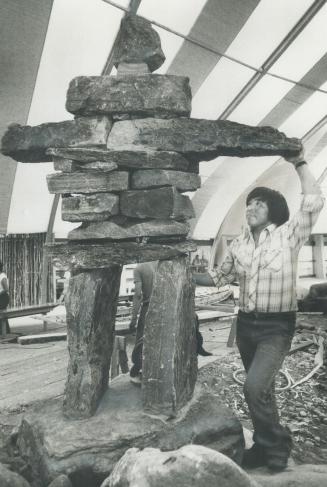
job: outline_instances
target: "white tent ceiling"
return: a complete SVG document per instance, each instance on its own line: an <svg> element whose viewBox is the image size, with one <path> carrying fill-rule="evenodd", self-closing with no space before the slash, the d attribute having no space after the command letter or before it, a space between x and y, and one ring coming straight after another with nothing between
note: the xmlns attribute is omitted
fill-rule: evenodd
<svg viewBox="0 0 327 487"><path fill-rule="evenodd" d="M224 118L252 125L271 125L283 131L289 136L304 138L309 162L318 178L326 168L327 144L327 43L325 29L327 22L327 6L324 0L143 0L132 0L132 5L138 7L138 14L167 27L170 31L154 25L159 33L167 60L158 72L189 76L194 94L192 117L213 119ZM0 28L4 34L0 50L0 77L1 97L4 108L0 117L0 132L11 122L27 123L31 125L72 118L65 110L65 98L69 81L75 76L101 74L110 54L124 11L117 7L129 8L130 0L116 0L116 5L107 0L12 0L0 4ZM200 239L214 238L222 222L240 196L257 180L285 189L286 197L292 201L299 192L296 176L277 158L220 158L215 161L200 164L203 186L193 198L197 216L194 226L194 237ZM17 164L1 156L0 207L0 231L4 233L28 233L46 231L53 197L48 194L45 176L52 171L52 164ZM55 227L56 234L63 236L71 226L62 222L58 211ZM327 218L318 222L319 231L327 233ZM181 36L188 36L194 43Z"/></svg>

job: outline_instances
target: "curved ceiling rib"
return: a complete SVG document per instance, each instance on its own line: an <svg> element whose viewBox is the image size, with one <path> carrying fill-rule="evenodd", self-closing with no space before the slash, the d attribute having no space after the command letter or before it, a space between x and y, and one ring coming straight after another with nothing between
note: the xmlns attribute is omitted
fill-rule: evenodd
<svg viewBox="0 0 327 487"><path fill-rule="evenodd" d="M223 112L217 119L226 120L242 101L263 77L266 73L281 56L308 24L312 19L326 3L326 0L315 0L310 7L296 24L293 28L262 65L259 72L256 72L253 76Z"/></svg>
<svg viewBox="0 0 327 487"><path fill-rule="evenodd" d="M256 7L260 0L244 0L240 3L239 0L208 0L190 31L188 36L206 45L213 46L219 51L224 53L247 21L249 17ZM197 45L192 44L188 41L184 40L183 44L170 65L167 71L168 74L181 75L189 77L193 95L194 96L203 82L215 66L221 57L218 54L208 51Z"/></svg>

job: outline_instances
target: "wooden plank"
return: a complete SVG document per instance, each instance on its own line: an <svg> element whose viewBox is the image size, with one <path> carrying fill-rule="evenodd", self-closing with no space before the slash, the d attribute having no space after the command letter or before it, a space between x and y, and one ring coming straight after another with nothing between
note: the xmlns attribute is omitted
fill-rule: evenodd
<svg viewBox="0 0 327 487"><path fill-rule="evenodd" d="M25 345L35 343L40 343L56 341L61 340L66 340L67 338L67 332L58 332L56 333L47 333L36 335L31 335L19 337L17 341L21 345Z"/></svg>
<svg viewBox="0 0 327 487"><path fill-rule="evenodd" d="M9 319L12 318L24 316L29 316L37 314L46 314L54 308L58 306L58 303L47 303L40 305L34 306L30 306L18 308L9 308L0 311L0 319L5 318Z"/></svg>

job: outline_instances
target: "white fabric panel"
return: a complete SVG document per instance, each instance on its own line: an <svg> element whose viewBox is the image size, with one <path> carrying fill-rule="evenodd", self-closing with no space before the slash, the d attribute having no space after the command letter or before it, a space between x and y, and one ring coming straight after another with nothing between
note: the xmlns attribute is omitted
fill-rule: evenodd
<svg viewBox="0 0 327 487"><path fill-rule="evenodd" d="M53 122L71 119L72 115L66 112L65 107L66 93L70 80L76 76L83 75L96 75L100 74L119 27L123 12L99 0L55 0L51 15L28 121L28 125L36 125L46 122ZM8 227L8 233L41 232L46 231L50 213L53 196L48 193L45 176L53 171L52 163L47 164L18 164L12 197ZM55 231L61 234L65 233L67 226L57 217Z"/></svg>

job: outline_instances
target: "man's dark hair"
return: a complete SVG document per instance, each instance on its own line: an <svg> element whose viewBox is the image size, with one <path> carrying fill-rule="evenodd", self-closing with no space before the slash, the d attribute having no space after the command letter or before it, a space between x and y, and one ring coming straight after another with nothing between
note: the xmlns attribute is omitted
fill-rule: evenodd
<svg viewBox="0 0 327 487"><path fill-rule="evenodd" d="M279 226L285 223L289 218L289 209L285 197L279 192L270 188L264 187L256 187L251 191L247 197L246 202L247 206L252 199L257 199L266 203L268 207L268 217L271 222Z"/></svg>

